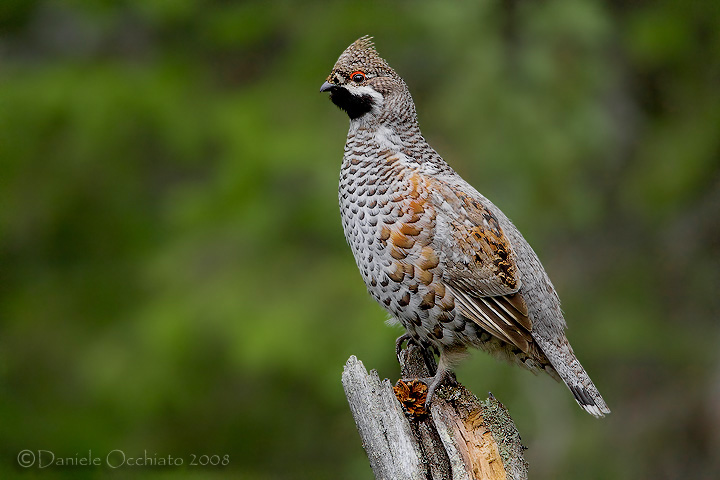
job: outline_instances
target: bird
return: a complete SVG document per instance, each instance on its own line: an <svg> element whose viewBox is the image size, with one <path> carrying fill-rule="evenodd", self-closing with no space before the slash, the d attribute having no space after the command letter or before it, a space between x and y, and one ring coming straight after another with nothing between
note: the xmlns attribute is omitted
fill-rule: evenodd
<svg viewBox="0 0 720 480"><path fill-rule="evenodd" d="M420 130L414 103L406 83L378 53L371 36L362 36L343 51L320 89L349 117L349 129L344 150L339 181L339 201L343 231L369 293L390 315L390 322L402 324L406 331L398 340L398 348L405 339L440 353L435 375L428 379L427 405L431 403L434 393L471 347L536 373L544 372L567 385L580 407L595 417L603 417L611 411L576 356L565 334L566 325L558 295L535 252L507 216L459 175L427 142Z"/></svg>

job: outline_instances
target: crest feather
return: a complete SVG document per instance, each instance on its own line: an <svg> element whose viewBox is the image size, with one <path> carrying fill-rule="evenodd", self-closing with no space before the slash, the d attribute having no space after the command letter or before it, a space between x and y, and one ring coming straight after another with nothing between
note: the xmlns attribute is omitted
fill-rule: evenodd
<svg viewBox="0 0 720 480"><path fill-rule="evenodd" d="M370 75L379 76L389 76L399 78L397 75L387 63L378 53L372 40L373 36L365 35L355 41L342 53L334 67L333 72L340 72L346 79L353 72L358 70Z"/></svg>
<svg viewBox="0 0 720 480"><path fill-rule="evenodd" d="M364 35L355 41L353 44L357 49L364 50L371 50L377 52L373 41L373 37L369 35Z"/></svg>

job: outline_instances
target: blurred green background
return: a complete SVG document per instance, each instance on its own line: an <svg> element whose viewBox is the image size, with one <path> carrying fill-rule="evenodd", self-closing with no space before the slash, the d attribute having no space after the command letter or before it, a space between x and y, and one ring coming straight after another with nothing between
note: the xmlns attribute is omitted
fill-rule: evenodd
<svg viewBox="0 0 720 480"><path fill-rule="evenodd" d="M458 370L458 378L482 398L490 391L509 408L523 436L533 479L720 478L720 56L720 7L714 2L562 0L486 2L249 2L178 0L74 1L2 0L0 10L0 476L27 478L95 478L105 476L271 479L368 479L372 475L339 383L343 364L351 353L392 381L399 376L392 343L401 332L384 324L386 314L368 297L342 233L337 204L337 181L348 121L318 90L342 50L360 35L373 34L379 51L409 83L426 137L454 168L509 215L539 253L562 298L573 346L614 412L599 422L580 410L565 387L475 353ZM132 456L184 458L185 468L20 468L16 459L22 449L53 451L58 457L103 456L117 448ZM224 468L187 466L193 455L230 456Z"/></svg>

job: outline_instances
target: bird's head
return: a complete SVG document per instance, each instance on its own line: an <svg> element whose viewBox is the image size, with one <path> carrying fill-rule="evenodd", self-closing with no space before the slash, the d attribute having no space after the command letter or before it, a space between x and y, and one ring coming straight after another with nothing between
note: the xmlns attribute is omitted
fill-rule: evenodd
<svg viewBox="0 0 720 480"><path fill-rule="evenodd" d="M364 36L354 42L341 54L326 81L321 87L320 92L329 92L331 101L347 113L352 121L370 115L376 117L382 117L393 111L396 118L398 114L409 114L413 119L415 114L414 106L406 85L400 76L378 55L370 36Z"/></svg>

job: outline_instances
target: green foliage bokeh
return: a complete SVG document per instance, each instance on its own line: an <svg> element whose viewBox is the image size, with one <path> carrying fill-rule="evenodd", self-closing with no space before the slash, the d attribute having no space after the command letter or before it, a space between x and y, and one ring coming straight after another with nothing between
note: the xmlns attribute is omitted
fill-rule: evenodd
<svg viewBox="0 0 720 480"><path fill-rule="evenodd" d="M536 248L561 295L574 348L615 413L599 422L582 413L562 386L475 354L458 368L458 378L481 397L489 390L509 407L527 444L532 478L716 478L720 473L720 371L718 309L720 240L720 10L709 2L604 3L596 0L531 2L418 2L4 1L0 6L0 433L0 471L3 477L94 478L113 473L106 468L20 468L16 458L21 449L48 449L61 458L122 449L127 455L184 457L183 468L122 468L121 474L141 476L344 479L372 477L339 383L342 366L351 353L385 377L398 378L392 347L400 331L384 324L385 313L368 297L342 233L337 208L337 180L348 119L317 92L341 50L361 35L372 34L380 52L410 84L425 135L452 166L507 213ZM186 465L192 455L229 455L229 466L209 468Z"/></svg>

